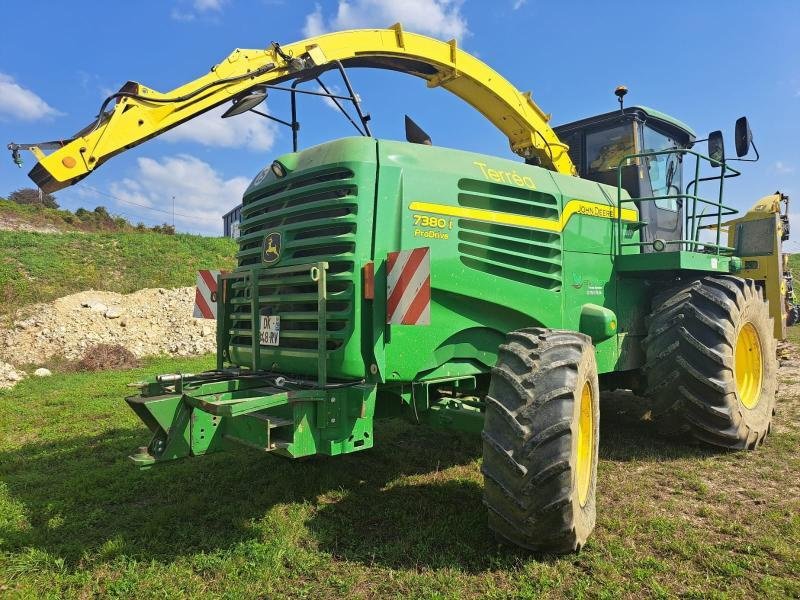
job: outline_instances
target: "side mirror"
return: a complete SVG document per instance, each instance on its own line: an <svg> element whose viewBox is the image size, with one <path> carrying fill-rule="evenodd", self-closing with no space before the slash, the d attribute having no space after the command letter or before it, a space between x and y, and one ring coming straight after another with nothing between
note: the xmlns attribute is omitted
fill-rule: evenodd
<svg viewBox="0 0 800 600"><path fill-rule="evenodd" d="M752 141L752 133L746 116L738 118L735 125L735 146L737 157L741 158L748 154Z"/></svg>
<svg viewBox="0 0 800 600"><path fill-rule="evenodd" d="M725 161L724 143L721 131L717 130L718 131L711 132L708 137L708 155L711 160L711 167L719 167Z"/></svg>

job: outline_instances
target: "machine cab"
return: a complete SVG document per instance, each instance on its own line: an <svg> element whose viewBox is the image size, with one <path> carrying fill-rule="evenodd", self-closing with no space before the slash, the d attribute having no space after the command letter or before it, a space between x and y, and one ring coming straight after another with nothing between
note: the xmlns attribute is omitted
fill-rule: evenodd
<svg viewBox="0 0 800 600"><path fill-rule="evenodd" d="M681 195L683 183L682 154L672 153L655 156L626 158L638 153L691 147L696 137L695 132L682 122L650 108L635 106L555 127L555 131L561 140L569 146L569 154L582 178L617 186L621 174L621 185L633 199ZM656 239L668 241L683 239L683 199L673 197L637 202L641 221L648 223L641 231L641 241L650 242ZM652 252L652 245L643 246L643 252Z"/></svg>

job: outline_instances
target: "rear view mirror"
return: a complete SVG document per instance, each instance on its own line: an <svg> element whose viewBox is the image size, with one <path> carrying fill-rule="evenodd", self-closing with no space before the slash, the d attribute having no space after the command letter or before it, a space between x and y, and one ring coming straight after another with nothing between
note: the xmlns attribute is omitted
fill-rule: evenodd
<svg viewBox="0 0 800 600"><path fill-rule="evenodd" d="M718 167L725 161L724 143L722 134L719 130L710 133L708 137L708 155L711 160L711 167Z"/></svg>
<svg viewBox="0 0 800 600"><path fill-rule="evenodd" d="M744 116L737 119L735 126L735 146L737 157L741 158L748 154L752 141L752 135L747 118Z"/></svg>

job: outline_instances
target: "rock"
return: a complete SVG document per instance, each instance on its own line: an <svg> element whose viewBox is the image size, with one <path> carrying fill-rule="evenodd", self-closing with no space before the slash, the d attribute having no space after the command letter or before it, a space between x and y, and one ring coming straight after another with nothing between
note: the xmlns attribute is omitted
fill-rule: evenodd
<svg viewBox="0 0 800 600"><path fill-rule="evenodd" d="M37 377L48 377L52 375L51 371L49 369L43 368L38 368L34 371L34 375Z"/></svg>
<svg viewBox="0 0 800 600"><path fill-rule="evenodd" d="M17 371L11 364L1 361L0 362L0 389L8 389L13 388L16 384L27 376L24 371Z"/></svg>
<svg viewBox="0 0 800 600"><path fill-rule="evenodd" d="M12 382L16 382L20 381L24 379L24 375L17 371L12 369L4 375L5 379Z"/></svg>
<svg viewBox="0 0 800 600"><path fill-rule="evenodd" d="M128 323L128 317L126 316L122 316L120 319L119 323L121 327L127 327Z"/></svg>
<svg viewBox="0 0 800 600"><path fill-rule="evenodd" d="M104 316L109 319L116 319L121 317L122 315L121 311L117 308L109 308L104 312Z"/></svg>
<svg viewBox="0 0 800 600"><path fill-rule="evenodd" d="M88 308L94 312L105 313L109 308L103 303L97 300L92 299L81 303L81 307Z"/></svg>

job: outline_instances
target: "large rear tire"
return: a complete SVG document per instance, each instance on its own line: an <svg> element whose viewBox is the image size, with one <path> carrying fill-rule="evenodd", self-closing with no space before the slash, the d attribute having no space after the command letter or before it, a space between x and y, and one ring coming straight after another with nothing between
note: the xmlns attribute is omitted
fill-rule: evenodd
<svg viewBox="0 0 800 600"><path fill-rule="evenodd" d="M686 429L697 439L712 445L732 449L754 449L762 443L770 429L776 401L776 345L768 305L753 281L732 276L718 275L687 282L655 298L649 321L648 335L645 339L647 395L653 402L653 418L664 426Z"/></svg>
<svg viewBox="0 0 800 600"><path fill-rule="evenodd" d="M589 337L576 332L531 328L510 333L505 344L501 345L489 388L483 438L484 501L488 508L488 525L501 540L535 551L561 553L579 550L585 543L595 524L596 514L595 497L599 431L599 387L594 350Z"/></svg>

